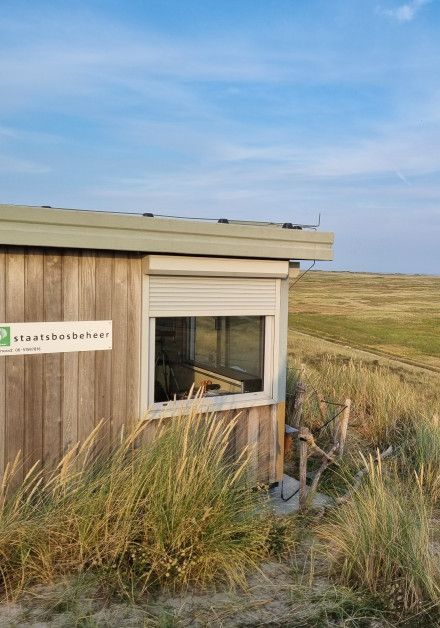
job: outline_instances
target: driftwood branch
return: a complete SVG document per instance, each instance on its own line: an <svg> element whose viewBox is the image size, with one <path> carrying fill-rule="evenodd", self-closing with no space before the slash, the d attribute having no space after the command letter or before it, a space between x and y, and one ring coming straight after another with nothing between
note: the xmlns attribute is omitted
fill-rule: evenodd
<svg viewBox="0 0 440 628"><path fill-rule="evenodd" d="M334 456L326 452L317 445L315 440L312 434L308 428L301 428L299 438L307 443L308 447L312 452L321 456L327 459L331 462L334 460Z"/></svg>
<svg viewBox="0 0 440 628"><path fill-rule="evenodd" d="M300 510L311 506L321 477L328 466L337 461L336 456L340 457L343 453L346 440L351 408L351 400L347 398L342 412L337 421L334 431L333 445L328 452L324 451L316 442L314 437L308 428L302 425L302 408L306 392L306 387L300 375L298 383L293 412L293 424L299 428L299 506ZM313 455L321 456L323 460L313 479L311 486L307 487L306 481L307 475L307 464L308 458ZM317 400L321 418L325 424L328 413L328 404L315 389L314 393Z"/></svg>
<svg viewBox="0 0 440 628"><path fill-rule="evenodd" d="M363 477L369 473L369 467L364 467L358 471L354 477L354 480L353 484L347 492L343 495L334 499L337 505L347 502L360 485L362 481ZM374 464L389 457L393 454L393 447L389 446L388 448L374 458Z"/></svg>
<svg viewBox="0 0 440 628"><path fill-rule="evenodd" d="M314 497L317 491L318 484L323 473L331 463L334 459L334 454L336 454L339 448L339 443L335 443L326 455L319 469L315 474L311 485L307 494L306 503L306 507L308 508L312 505Z"/></svg>
<svg viewBox="0 0 440 628"><path fill-rule="evenodd" d="M307 427L301 427L299 433L299 506L300 510L307 508L311 505L321 476L329 464L336 462L335 455L339 447L339 443L333 445L327 453L317 445L313 436ZM308 458L311 452L318 454L323 457L323 462L314 477L311 485L308 489L306 482L307 466Z"/></svg>

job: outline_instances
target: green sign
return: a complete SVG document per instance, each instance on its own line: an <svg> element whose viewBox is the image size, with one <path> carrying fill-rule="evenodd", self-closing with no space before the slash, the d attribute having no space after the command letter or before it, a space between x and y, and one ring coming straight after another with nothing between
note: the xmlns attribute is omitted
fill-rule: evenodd
<svg viewBox="0 0 440 628"><path fill-rule="evenodd" d="M1 326L0 329L0 346L10 346L11 342L10 331L10 327L8 326Z"/></svg>

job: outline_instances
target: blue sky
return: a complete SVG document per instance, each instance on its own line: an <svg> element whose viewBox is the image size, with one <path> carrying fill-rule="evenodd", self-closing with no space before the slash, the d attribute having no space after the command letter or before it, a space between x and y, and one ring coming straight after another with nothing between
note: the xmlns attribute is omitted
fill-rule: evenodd
<svg viewBox="0 0 440 628"><path fill-rule="evenodd" d="M440 274L440 0L322 0L209 0L43 1L0 0L0 202L197 216L281 220L311 224L322 214L321 228L336 231L335 269L431 273Z"/></svg>

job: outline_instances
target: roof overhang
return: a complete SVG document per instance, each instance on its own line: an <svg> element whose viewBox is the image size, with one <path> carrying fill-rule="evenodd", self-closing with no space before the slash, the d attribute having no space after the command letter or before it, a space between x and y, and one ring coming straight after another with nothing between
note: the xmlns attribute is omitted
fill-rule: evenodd
<svg viewBox="0 0 440 628"><path fill-rule="evenodd" d="M16 205L0 205L0 245L35 246L144 252L149 253L233 257L270 259L323 260L333 260L333 233L310 230L286 229L277 226L263 226L236 224L222 224L202 221L136 216L102 212L45 208Z"/></svg>

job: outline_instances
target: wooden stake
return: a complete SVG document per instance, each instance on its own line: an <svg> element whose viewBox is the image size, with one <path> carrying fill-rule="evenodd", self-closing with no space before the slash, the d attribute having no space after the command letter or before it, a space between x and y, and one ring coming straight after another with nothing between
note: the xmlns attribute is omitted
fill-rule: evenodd
<svg viewBox="0 0 440 628"><path fill-rule="evenodd" d="M338 453L340 457L343 455L344 451L347 433L349 419L350 415L351 407L351 401L348 397L345 401L345 407L340 417L337 433L337 439L339 443L339 448Z"/></svg>
<svg viewBox="0 0 440 628"><path fill-rule="evenodd" d="M294 402L293 411L292 422L294 427L298 428L301 426L302 418L302 408L306 393L306 386L304 382L300 379L299 379L296 393Z"/></svg>
<svg viewBox="0 0 440 628"><path fill-rule="evenodd" d="M306 505L307 490L306 481L307 468L308 448L306 428L300 428L299 441L299 509L302 510Z"/></svg>

